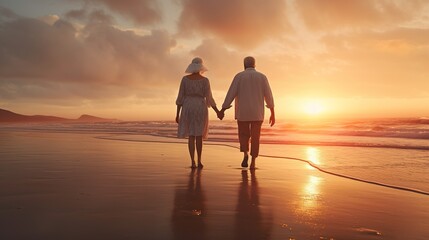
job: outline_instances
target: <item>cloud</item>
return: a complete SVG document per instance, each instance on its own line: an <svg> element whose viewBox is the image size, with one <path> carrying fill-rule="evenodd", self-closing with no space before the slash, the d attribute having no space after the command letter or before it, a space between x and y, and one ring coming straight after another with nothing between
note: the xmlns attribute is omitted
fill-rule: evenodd
<svg viewBox="0 0 429 240"><path fill-rule="evenodd" d="M85 9L73 9L75 10L71 10L67 12L66 11L65 17L69 19L76 20L83 20L87 19L88 11Z"/></svg>
<svg viewBox="0 0 429 240"><path fill-rule="evenodd" d="M332 30L344 28L362 28L387 25L394 25L398 23L410 20L423 11L423 7L428 2L423 0L399 0L395 1L389 0L381 0L377 1L367 0L330 0L326 1L312 0L307 0L303 1L295 1L294 4L308 28L315 30Z"/></svg>
<svg viewBox="0 0 429 240"><path fill-rule="evenodd" d="M80 97L92 99L97 98L122 97L137 94L150 86L156 89L160 85L171 86L176 85L175 77L183 72L180 65L181 57L170 55L170 49L175 46L175 42L167 32L162 30L152 30L149 34L142 36L130 31L125 31L118 29L107 23L96 21L90 21L81 29L77 29L68 21L59 18L52 26L38 19L24 18L19 18L14 20L2 22L0 29L0 98L49 98L49 96L57 97L62 94L66 97ZM30 90L34 90L32 94L28 94Z"/></svg>
<svg viewBox="0 0 429 240"><path fill-rule="evenodd" d="M82 0L87 3L98 4L102 4L106 6L111 10L133 20L137 24L143 25L146 24L152 24L161 21L161 15L159 7L156 0L119 0L121 1L115 0Z"/></svg>
<svg viewBox="0 0 429 240"><path fill-rule="evenodd" d="M11 10L7 8L3 7L0 4L0 21L4 19L6 20L7 19L13 19L18 17L18 15L14 12Z"/></svg>
<svg viewBox="0 0 429 240"><path fill-rule="evenodd" d="M158 11L154 1L135 1L149 5L157 14L145 20L138 20L133 11L121 10L122 1L80 0L89 4L78 10L73 10L61 15L44 16L37 19L20 17L10 10L0 7L0 105L5 106L30 106L34 108L53 105L82 108L101 111L107 104L114 118L117 111L128 112L130 116L144 108L169 116L169 103L174 117L174 101L184 69L194 56L201 56L210 70L205 74L210 79L217 104L221 103L234 75L243 69L242 59L249 54L256 56L257 69L265 73L269 78L275 97L280 99L313 97L328 98L428 98L429 31L427 21L422 18L423 1L366 1L333 0L325 1L215 1L179 0L182 10L178 23L181 38L176 38L175 33L157 29L153 26L135 29L123 25L113 17L119 13L140 24L152 24L159 20ZM160 25L172 31L170 19ZM290 31L289 21L294 26L294 32ZM125 1L135 8L132 1ZM135 115L135 119L145 118Z"/></svg>
<svg viewBox="0 0 429 240"><path fill-rule="evenodd" d="M257 69L265 73L269 78L275 97L342 98L396 98L400 99L409 98L428 98L429 83L426 78L429 74L429 29L419 28L402 28L398 27L384 32L371 30L342 33L326 33L317 41L324 46L323 51L315 51L309 55L290 50L300 48L304 49L308 46L289 43L285 46L276 46L277 51L258 52L255 56L257 61ZM223 87L219 84L218 89L225 89L227 84L228 76L233 76L235 72L242 68L242 52L228 51L217 42L210 41L205 43L197 49L201 56L209 56L208 59L218 59L208 66L210 70L224 72L221 77L225 77L227 81L222 81ZM240 65L230 66L238 62ZM223 65L224 69L218 71ZM219 78L213 78L216 82ZM217 73L212 73L217 77Z"/></svg>
<svg viewBox="0 0 429 240"><path fill-rule="evenodd" d="M373 97L413 98L416 97L428 97L426 89L429 89L429 84L427 78L429 71L427 67L429 63L429 29L398 28L383 32L366 30L354 34L334 35L328 35L321 39L325 44L327 48L325 53L319 55L317 58L323 60L319 63L314 63L313 69L322 69L328 67L324 64L329 59L333 63L337 62L342 64L335 71L328 73L319 74L318 77L324 79L324 83L328 88L338 91L335 95Z"/></svg>
<svg viewBox="0 0 429 240"><path fill-rule="evenodd" d="M103 10L99 9L95 9L91 11L86 10L88 9L83 8L81 9L76 10L71 10L67 12L66 11L65 18L71 21L75 21L86 24L87 23L101 23L109 25L113 25L115 23L115 19L110 15Z"/></svg>
<svg viewBox="0 0 429 240"><path fill-rule="evenodd" d="M286 6L285 1L267 0L269 1L249 0L226 1L212 0L201 1L199 0L180 0L183 8L179 21L179 28L182 35L188 35L194 33L198 33L204 36L211 34L218 37L226 42L242 48L248 48L256 46L265 40L271 39L284 33L288 28L288 22L286 16Z"/></svg>
<svg viewBox="0 0 429 240"><path fill-rule="evenodd" d="M57 15L46 15L41 17L38 19L50 25L52 25L60 19L61 18Z"/></svg>
<svg viewBox="0 0 429 240"><path fill-rule="evenodd" d="M232 50L228 50L222 43L221 41L213 39L206 39L197 47L191 51L193 55L202 57L204 61L206 66L210 70L206 73L213 78L212 85L219 88L223 89L230 86L229 85L232 79L237 72L243 70L243 58L245 57L240 52Z"/></svg>

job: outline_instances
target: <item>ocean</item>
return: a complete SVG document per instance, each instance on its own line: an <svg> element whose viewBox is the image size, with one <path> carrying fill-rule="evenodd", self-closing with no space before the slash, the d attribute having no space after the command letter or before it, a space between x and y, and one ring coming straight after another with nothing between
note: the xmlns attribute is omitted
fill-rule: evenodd
<svg viewBox="0 0 429 240"><path fill-rule="evenodd" d="M261 138L261 157L265 157L273 161L289 161L293 160L307 162L309 166L323 172L355 180L422 194L429 194L429 118L409 118L407 119L384 119L298 122L278 121L274 127L269 127L267 122L264 123ZM176 138L177 123L169 121L122 121L120 122L90 123L59 123L29 124L1 124L0 129L12 131L39 131L85 133L98 134L104 138L111 138L117 140L128 140L139 141L137 136L148 135L162 137L166 142ZM236 121L221 121L215 120L210 122L209 137L205 142L206 146L213 143L238 148Z"/></svg>

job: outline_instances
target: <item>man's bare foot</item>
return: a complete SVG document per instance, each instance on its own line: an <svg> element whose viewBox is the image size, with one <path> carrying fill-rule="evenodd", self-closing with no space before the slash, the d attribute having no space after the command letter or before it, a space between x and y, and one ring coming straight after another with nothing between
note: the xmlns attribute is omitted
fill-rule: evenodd
<svg viewBox="0 0 429 240"><path fill-rule="evenodd" d="M253 170L257 168L256 167L255 164L256 166L255 160L257 160L252 158L251 163L249 169Z"/></svg>

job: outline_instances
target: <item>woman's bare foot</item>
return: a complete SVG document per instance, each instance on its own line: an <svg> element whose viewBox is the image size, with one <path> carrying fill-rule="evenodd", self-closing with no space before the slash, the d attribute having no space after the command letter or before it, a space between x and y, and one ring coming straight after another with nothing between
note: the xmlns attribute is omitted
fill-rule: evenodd
<svg viewBox="0 0 429 240"><path fill-rule="evenodd" d="M198 164L198 168L201 169L204 167L202 163L200 161Z"/></svg>
<svg viewBox="0 0 429 240"><path fill-rule="evenodd" d="M195 161L192 161L191 168L197 168Z"/></svg>

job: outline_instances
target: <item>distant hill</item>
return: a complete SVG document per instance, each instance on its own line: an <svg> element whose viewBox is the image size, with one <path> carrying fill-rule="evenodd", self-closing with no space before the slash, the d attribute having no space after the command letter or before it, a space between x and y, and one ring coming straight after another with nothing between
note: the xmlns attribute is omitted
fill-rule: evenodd
<svg viewBox="0 0 429 240"><path fill-rule="evenodd" d="M34 115L31 116L27 115L18 114L7 110L1 109L0 110L0 122L18 123L31 122L103 122L118 121L114 119L106 119L89 115L83 115L81 116L77 119L70 119L59 117L54 116Z"/></svg>
<svg viewBox="0 0 429 240"><path fill-rule="evenodd" d="M118 121L115 119L107 119L98 117L85 114L83 115L82 115L76 120L74 121L85 122L105 122Z"/></svg>

